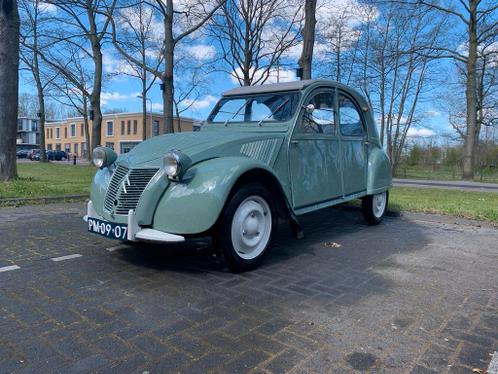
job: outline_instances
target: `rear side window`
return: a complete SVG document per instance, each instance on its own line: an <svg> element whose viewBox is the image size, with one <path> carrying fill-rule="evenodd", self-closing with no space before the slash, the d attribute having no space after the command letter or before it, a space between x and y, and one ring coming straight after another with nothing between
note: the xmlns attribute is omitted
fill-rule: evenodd
<svg viewBox="0 0 498 374"><path fill-rule="evenodd" d="M356 106L351 99L343 94L339 94L339 107L340 129L342 135L347 136L363 136L363 127L362 118Z"/></svg>

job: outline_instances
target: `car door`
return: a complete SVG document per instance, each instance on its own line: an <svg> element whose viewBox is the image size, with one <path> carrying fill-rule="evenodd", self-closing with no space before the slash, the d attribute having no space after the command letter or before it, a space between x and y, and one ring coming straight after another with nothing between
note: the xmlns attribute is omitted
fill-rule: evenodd
<svg viewBox="0 0 498 374"><path fill-rule="evenodd" d="M338 98L338 109L341 150L341 156L343 171L344 194L349 195L362 192L366 189L366 176L368 159L364 118L359 107L352 97L343 92L339 91Z"/></svg>
<svg viewBox="0 0 498 374"><path fill-rule="evenodd" d="M293 206L297 209L336 198L342 196L339 136L336 124L336 117L335 88L321 88L312 92L307 98L299 116L290 140L289 151L289 162L292 191ZM304 109L311 104L315 107L312 111Z"/></svg>

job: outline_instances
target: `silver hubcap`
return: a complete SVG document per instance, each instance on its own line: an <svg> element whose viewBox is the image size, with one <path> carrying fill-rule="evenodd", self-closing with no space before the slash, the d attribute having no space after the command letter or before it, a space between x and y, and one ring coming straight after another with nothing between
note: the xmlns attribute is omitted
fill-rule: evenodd
<svg viewBox="0 0 498 374"><path fill-rule="evenodd" d="M238 256L246 260L250 260L256 258L263 252L267 245L270 238L272 226L272 220L271 211L267 202L261 196L250 196L241 203L235 213L232 222L231 230L232 244Z"/></svg>
<svg viewBox="0 0 498 374"><path fill-rule="evenodd" d="M373 206L373 213L376 218L381 218L384 213L386 206L386 192L382 192L373 196L372 202Z"/></svg>

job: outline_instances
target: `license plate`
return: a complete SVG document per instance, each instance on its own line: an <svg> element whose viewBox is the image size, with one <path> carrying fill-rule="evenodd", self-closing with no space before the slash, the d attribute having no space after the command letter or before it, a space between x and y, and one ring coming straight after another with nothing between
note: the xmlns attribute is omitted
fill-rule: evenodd
<svg viewBox="0 0 498 374"><path fill-rule="evenodd" d="M88 231L108 238L119 240L127 240L127 233L128 229L127 225L118 224L89 217L87 221L88 227Z"/></svg>

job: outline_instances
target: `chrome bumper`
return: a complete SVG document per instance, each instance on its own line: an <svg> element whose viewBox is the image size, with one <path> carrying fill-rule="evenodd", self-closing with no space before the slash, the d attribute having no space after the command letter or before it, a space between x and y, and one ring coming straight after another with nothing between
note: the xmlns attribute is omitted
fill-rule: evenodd
<svg viewBox="0 0 498 374"><path fill-rule="evenodd" d="M161 231L148 228L143 229L138 225L134 211L130 209L128 213L127 226L128 226L127 237L127 241L142 241L160 243L182 242L186 240L184 237L179 235L167 233ZM104 218L98 215L93 206L92 200L87 202L87 214L82 218L87 223L88 217L97 218L95 219L105 220Z"/></svg>

